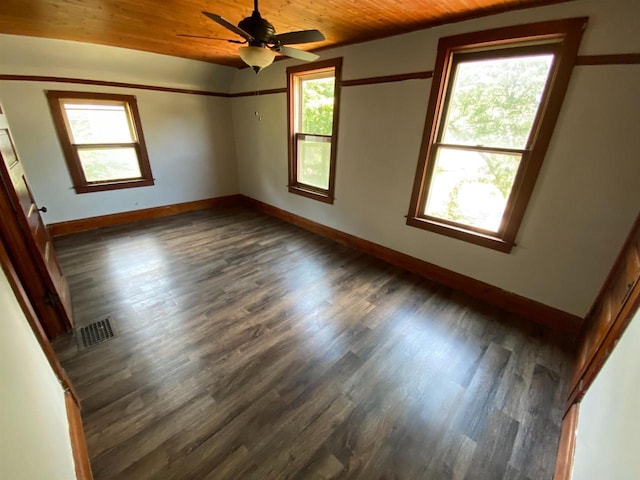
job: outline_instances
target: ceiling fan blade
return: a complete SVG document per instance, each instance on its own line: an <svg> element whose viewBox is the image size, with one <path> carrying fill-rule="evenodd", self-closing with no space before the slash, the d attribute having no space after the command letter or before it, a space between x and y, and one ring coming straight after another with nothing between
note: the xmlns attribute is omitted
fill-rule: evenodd
<svg viewBox="0 0 640 480"><path fill-rule="evenodd" d="M302 31L298 31L278 34L273 37L274 42L278 42L282 45L316 42L325 40L325 36L321 32L317 30L306 30Z"/></svg>
<svg viewBox="0 0 640 480"><path fill-rule="evenodd" d="M289 57L305 61L311 61L315 60L319 58L319 56L313 53L286 46L280 46L273 49L278 52Z"/></svg>
<svg viewBox="0 0 640 480"><path fill-rule="evenodd" d="M220 25L224 27L251 42L255 39L248 33L242 29L234 25L220 16L209 12L203 11L202 13L206 16Z"/></svg>
<svg viewBox="0 0 640 480"><path fill-rule="evenodd" d="M242 41L230 39L214 37L204 36L185 34L175 34L178 36L190 38L194 38L211 40L215 40L226 41L232 43L242 44L246 43L246 41Z"/></svg>

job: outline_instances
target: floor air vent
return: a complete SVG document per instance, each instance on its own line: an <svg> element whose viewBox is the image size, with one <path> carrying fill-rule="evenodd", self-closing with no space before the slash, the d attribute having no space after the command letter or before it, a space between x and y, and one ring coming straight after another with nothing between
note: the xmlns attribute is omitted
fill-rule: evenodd
<svg viewBox="0 0 640 480"><path fill-rule="evenodd" d="M78 328L77 336L80 349L86 349L102 343L115 337L116 333L109 317L105 319L95 322L88 325L80 326Z"/></svg>

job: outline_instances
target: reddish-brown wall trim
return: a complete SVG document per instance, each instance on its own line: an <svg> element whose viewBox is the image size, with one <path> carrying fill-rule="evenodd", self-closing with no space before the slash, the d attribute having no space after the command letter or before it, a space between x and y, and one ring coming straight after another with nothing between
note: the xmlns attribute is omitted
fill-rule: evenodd
<svg viewBox="0 0 640 480"><path fill-rule="evenodd" d="M579 408L579 404L577 403L572 405L562 421L562 428L556 465L555 472L553 480L571 480L575 452L576 440L576 431L578 426Z"/></svg>
<svg viewBox="0 0 640 480"><path fill-rule="evenodd" d="M384 83L397 82L415 79L427 79L432 77L433 73L432 71L421 71L411 73L355 79L349 80L343 80L339 83L341 87L345 87L376 84ZM287 93L287 88L278 88L276 89L272 89L253 92L243 92L230 94L229 96L233 98L251 96L283 93Z"/></svg>
<svg viewBox="0 0 640 480"><path fill-rule="evenodd" d="M75 467L76 476L77 480L91 480L93 479L83 427L79 406L72 395L67 391L65 394L65 403L71 443L72 451Z"/></svg>
<svg viewBox="0 0 640 480"><path fill-rule="evenodd" d="M286 93L288 89L284 88L276 88L274 89L270 89L254 91L242 92L229 94L228 96L232 98L251 96L257 96L273 94Z"/></svg>
<svg viewBox="0 0 640 480"><path fill-rule="evenodd" d="M127 223L143 220L170 216L191 211L207 209L211 208L232 206L238 204L238 195L225 196L176 204L118 213L50 224L48 227L49 232L52 237L56 237Z"/></svg>
<svg viewBox="0 0 640 480"><path fill-rule="evenodd" d="M617 65L640 64L640 53L632 53L628 54L595 55L577 56L575 64L578 65L586 66L607 65Z"/></svg>
<svg viewBox="0 0 640 480"><path fill-rule="evenodd" d="M166 92L229 98L286 93L286 88L277 88L258 91L253 91L230 93L185 89L150 85L64 77L29 75L0 74L0 81L22 81L64 83L138 89ZM640 64L640 53L623 54L585 55L577 57L575 64L584 66ZM340 84L346 87L381 83L396 82L414 79L427 79L432 77L433 71L421 71L403 74L373 77L367 77L358 79L344 80Z"/></svg>
<svg viewBox="0 0 640 480"><path fill-rule="evenodd" d="M523 297L469 277L366 240L310 220L246 196L240 195L240 203L261 212L298 226L347 246L354 248L387 262L435 281L456 290L461 291L523 317L543 326L561 333L566 337L573 338L578 334L582 326L582 319L574 315Z"/></svg>
<svg viewBox="0 0 640 480"><path fill-rule="evenodd" d="M281 93L286 93L286 88L269 89L256 92L252 91L236 93L229 93L199 90L185 89L142 84L85 79L66 77L26 75L0 74L0 81L20 81L41 82L62 83L88 85L123 88L136 89L173 93L177 93L217 97L230 98Z"/></svg>
<svg viewBox="0 0 640 480"><path fill-rule="evenodd" d="M343 80L339 83L341 87L346 87L396 82L417 79L428 79L432 77L434 71L422 71L411 73L363 78L348 80ZM273 89L254 92L243 92L230 94L229 96L233 98L251 96L272 94L287 93L287 88L276 88L278 89Z"/></svg>
<svg viewBox="0 0 640 480"><path fill-rule="evenodd" d="M118 82L114 82L73 78L63 77L43 76L27 75L16 75L0 74L0 80L46 82L79 84L126 88L137 89L142 89L165 92L233 98L252 96L258 96L284 93L288 92L286 88L278 88L262 90L233 93L226 93L184 89ZM340 86L352 86L403 81L414 79L427 79L432 77L433 71L422 71L403 74L374 77L342 81Z"/></svg>
<svg viewBox="0 0 640 480"><path fill-rule="evenodd" d="M340 85L346 87L351 86L367 85L383 83L396 82L417 79L428 79L433 77L433 71L422 71L420 72L416 72L403 74L383 76L349 80L343 80Z"/></svg>
<svg viewBox="0 0 640 480"><path fill-rule="evenodd" d="M0 74L0 80L17 81L49 82L56 83L65 83L100 86L148 90L175 93L179 93L219 97L227 97L230 95L225 93L198 90L184 89L143 84L138 84L97 80L84 79L65 77L26 75L20 75Z"/></svg>

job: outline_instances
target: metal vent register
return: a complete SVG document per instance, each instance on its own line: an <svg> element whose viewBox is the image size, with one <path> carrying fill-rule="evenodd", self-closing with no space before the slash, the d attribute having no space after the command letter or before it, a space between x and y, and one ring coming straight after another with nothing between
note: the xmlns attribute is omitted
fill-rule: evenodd
<svg viewBox="0 0 640 480"><path fill-rule="evenodd" d="M102 320L97 321L88 325L78 327L77 336L79 348L84 349L97 345L113 338L117 335L109 317Z"/></svg>

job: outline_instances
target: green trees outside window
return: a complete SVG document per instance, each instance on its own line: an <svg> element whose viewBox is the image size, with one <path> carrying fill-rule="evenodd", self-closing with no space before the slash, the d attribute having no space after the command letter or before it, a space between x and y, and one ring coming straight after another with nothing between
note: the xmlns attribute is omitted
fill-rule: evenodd
<svg viewBox="0 0 640 480"><path fill-rule="evenodd" d="M493 232L498 232L523 154L526 148L545 88L554 56L548 53L500 58L483 58L466 60L463 54L455 64L449 91L448 103L435 156L435 165L424 213L431 216Z"/></svg>
<svg viewBox="0 0 640 480"><path fill-rule="evenodd" d="M326 190L329 186L329 176L331 152L331 145L330 138L332 134L335 80L332 73L330 77L301 79L300 84L300 133L313 135L298 139L298 177L300 182L315 187Z"/></svg>
<svg viewBox="0 0 640 480"><path fill-rule="evenodd" d="M423 135L406 223L411 226L506 253L511 252L531 197L560 112L588 18L581 17L534 23L459 34L440 38L431 84Z"/></svg>

